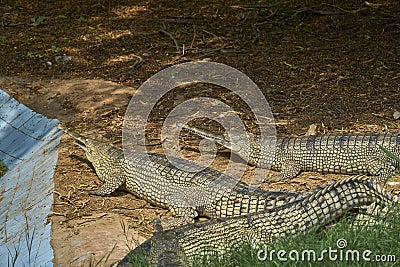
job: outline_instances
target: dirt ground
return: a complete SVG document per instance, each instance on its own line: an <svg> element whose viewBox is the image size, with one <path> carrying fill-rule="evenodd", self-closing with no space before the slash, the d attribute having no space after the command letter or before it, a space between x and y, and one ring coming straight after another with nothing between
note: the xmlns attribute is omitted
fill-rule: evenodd
<svg viewBox="0 0 400 267"><path fill-rule="evenodd" d="M130 99L140 85L154 74L174 64L204 59L229 65L248 75L262 90L272 108L279 136L305 135L311 125L316 125L319 133L343 132L398 132L400 122L396 115L400 108L400 1L332 1L322 4L318 1L255 1L251 4L244 1L185 1L178 3L171 1L112 1L108 0L66 1L0 1L0 87L30 108L51 118L57 118L66 126L77 132L93 138L102 136L120 145L124 115ZM53 246L55 250L55 266L87 266L92 262L102 266L122 258L126 252L153 234L151 220L156 217L167 217L168 212L126 193L118 192L106 197L87 196L87 192L101 185L83 152L69 137L64 136L59 147L59 158L56 170L53 215L49 218L53 223ZM284 182L265 182L263 188L306 190L341 176L303 173L298 178ZM163 116L171 110L176 94L185 99L198 95L193 89L181 88L164 98L164 108L153 119L149 136L152 151L162 152L157 129L161 125ZM182 133L183 147L188 158L196 158L198 140L192 135ZM232 99L225 99L225 93L216 89L206 91L204 95L219 98L239 111L245 110L244 105ZM222 149L211 166L221 170L225 169L230 151ZM398 192L400 187L395 185L400 180L398 175L388 189ZM244 115L243 121L251 129L256 124Z"/></svg>

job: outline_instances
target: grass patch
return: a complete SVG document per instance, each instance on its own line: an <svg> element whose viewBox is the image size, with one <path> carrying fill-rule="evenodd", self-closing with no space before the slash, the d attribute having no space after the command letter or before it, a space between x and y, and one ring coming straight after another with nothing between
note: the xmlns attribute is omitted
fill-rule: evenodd
<svg viewBox="0 0 400 267"><path fill-rule="evenodd" d="M343 216L343 218L332 226L317 230L307 234L303 234L296 236L288 236L268 245L255 249L249 244L244 245L236 251L224 255L224 257L211 257L194 260L194 267L208 266L213 267L238 266L242 267L273 266L320 266L329 267L352 266L356 267L361 266L400 266L400 206L396 205L389 209L388 215L384 218L377 216L374 217L377 223L375 225L357 226L351 226L354 221L354 216ZM149 266L145 256L137 256L130 259L132 266L145 267ZM400 163L400 159L395 155L383 147L379 146L389 157ZM385 184L393 175L385 179Z"/></svg>
<svg viewBox="0 0 400 267"><path fill-rule="evenodd" d="M133 256L133 255L129 257L129 263L130 263L132 267L146 267L150 266L148 260L148 258L144 255L137 255Z"/></svg>
<svg viewBox="0 0 400 267"><path fill-rule="evenodd" d="M399 266L400 260L400 239L399 235L400 231L400 207L397 206L390 209L386 219L376 218L379 223L373 226L366 226L350 227L354 218L351 216L345 216L339 221L333 225L317 231L314 231L305 235L291 236L281 239L265 247L260 247L260 249L253 249L249 243L244 245L236 251L225 255L221 258L215 257L199 259L195 260L194 266L198 267L205 266L217 267L234 266L246 267L269 266L322 266L326 267L335 266ZM147 259L143 256L133 256L130 260L131 266L140 267L149 267Z"/></svg>
<svg viewBox="0 0 400 267"><path fill-rule="evenodd" d="M8 169L5 163L3 163L0 159L0 177L2 177L8 170Z"/></svg>
<svg viewBox="0 0 400 267"><path fill-rule="evenodd" d="M351 217L347 217L343 218L333 226L322 230L312 232L305 235L291 236L278 240L272 244L258 249L253 249L249 244L245 245L236 252L219 259L215 257L208 260L205 259L196 261L195 266L284 266L377 266L399 266L400 260L400 239L399 235L400 231L400 207L393 207L386 219L378 219L382 224L366 227L350 227L351 223Z"/></svg>

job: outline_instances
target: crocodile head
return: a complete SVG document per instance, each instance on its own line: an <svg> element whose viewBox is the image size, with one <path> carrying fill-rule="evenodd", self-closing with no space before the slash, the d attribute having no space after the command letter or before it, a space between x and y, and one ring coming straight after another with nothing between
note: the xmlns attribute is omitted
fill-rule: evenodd
<svg viewBox="0 0 400 267"><path fill-rule="evenodd" d="M85 154L87 158L92 164L96 171L98 175L100 180L105 179L103 178L112 168L118 168L119 162L123 156L122 150L109 143L86 138L71 131L59 125L59 128L72 137L76 140L76 144L85 151Z"/></svg>
<svg viewBox="0 0 400 267"><path fill-rule="evenodd" d="M82 139L76 139L76 142L75 142L79 147L83 149L88 160L93 163L93 162L97 157L99 153L99 143L98 145L96 141L89 139L80 140Z"/></svg>
<svg viewBox="0 0 400 267"><path fill-rule="evenodd" d="M110 172L115 169L118 169L120 165L120 161L123 157L123 153L122 150L109 143L107 143L91 139L84 139L84 142L77 138L76 144L84 150L87 158L93 165L98 175L100 180L104 180L103 176L107 177Z"/></svg>
<svg viewBox="0 0 400 267"><path fill-rule="evenodd" d="M75 139L75 143L81 148L85 151L86 156L90 162L94 163L92 162L95 160L98 153L100 149L99 142L91 139L86 138L67 129L60 127L59 128L61 129L66 133Z"/></svg>

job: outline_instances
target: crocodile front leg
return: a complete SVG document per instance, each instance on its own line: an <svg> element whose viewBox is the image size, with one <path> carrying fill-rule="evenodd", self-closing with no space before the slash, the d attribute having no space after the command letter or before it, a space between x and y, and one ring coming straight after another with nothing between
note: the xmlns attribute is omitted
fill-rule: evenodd
<svg viewBox="0 0 400 267"><path fill-rule="evenodd" d="M98 190L90 191L87 193L90 195L104 196L108 195L112 193L122 186L125 182L125 178L120 176L116 178L112 177L111 177L108 179L106 179L104 184Z"/></svg>

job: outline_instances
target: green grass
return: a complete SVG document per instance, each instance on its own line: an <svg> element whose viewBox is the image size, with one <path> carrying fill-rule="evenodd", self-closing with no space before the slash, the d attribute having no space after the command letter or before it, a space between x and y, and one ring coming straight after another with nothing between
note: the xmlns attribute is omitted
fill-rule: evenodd
<svg viewBox="0 0 400 267"><path fill-rule="evenodd" d="M249 245L245 245L236 252L221 259L216 258L209 260L204 259L196 261L196 266L288 266L322 266L326 267L335 266L400 266L400 207L392 207L389 214L386 219L381 219L377 218L377 220L384 223L369 227L349 227L351 224L351 218L344 217L337 224L330 228L309 233L305 235L289 236L261 249L254 249ZM391 158L400 163L400 159L395 155L383 147L379 147ZM299 255L299 260L291 259L288 254L292 251L296 251ZM331 258L327 252L321 257L322 251L330 249L338 251L332 253ZM338 242L343 239L346 240L346 246L341 249L338 246ZM280 260L277 255L279 250L286 253L281 257L287 260ZM315 251L315 261L312 253L309 260L307 251ZM302 260L302 251L305 251L304 260ZM381 260L385 258L385 262L378 261L379 256ZM363 253L367 253L365 259L363 257ZM262 260L257 257L259 252ZM386 179L385 184L392 176ZM357 261L357 252L359 256Z"/></svg>
<svg viewBox="0 0 400 267"><path fill-rule="evenodd" d="M143 255L139 255L141 256L133 256L129 259L129 263L130 261L132 267L147 267L149 266L148 259Z"/></svg>
<svg viewBox="0 0 400 267"><path fill-rule="evenodd" d="M7 166L0 160L0 177L2 177L8 170Z"/></svg>
<svg viewBox="0 0 400 267"><path fill-rule="evenodd" d="M236 252L229 255L221 259L214 258L207 262L204 258L202 261L197 261L195 266L305 266L400 266L400 208L394 207L385 220L385 224L368 227L350 227L350 218L344 218L330 228L314 232L304 235L292 236L281 239L266 247L260 249L254 249L249 245L244 246ZM395 258L390 258L391 262L375 262L375 255L381 255L389 260L390 255L394 255ZM291 251L297 251L299 255L299 260L290 259L289 254ZM338 240L346 240L347 245L341 249L338 246ZM288 259L286 261L278 259L277 253L281 250L286 253L281 257ZM364 260L362 255L364 251L372 251L365 256L372 261ZM315 261L312 254L306 251L315 251ZM331 248L332 254L331 258L328 256L329 248ZM327 251L319 261L321 254L325 249ZM355 250L359 252L359 261L357 259ZM305 260L301 260L303 251ZM297 252L292 252L294 258ZM262 260L258 259L258 252ZM354 253L354 260L352 260L352 253ZM346 252L348 256L346 261Z"/></svg>
<svg viewBox="0 0 400 267"><path fill-rule="evenodd" d="M352 220L352 216L345 216L333 226L309 233L296 236L290 236L278 240L267 246L255 249L249 244L244 245L236 251L225 255L220 258L216 257L210 258L197 259L194 263L195 267L208 266L213 267L238 266L242 267L273 266L322 266L326 267L343 266L400 266L400 208L398 204L394 207L391 207L386 218L375 217L376 221L381 222L376 225L367 227L351 227ZM141 267L149 266L146 258L144 257L131 258L132 266ZM400 162L400 159L389 151L382 147L380 148L393 159ZM392 176L385 181L386 183ZM342 245L344 240L345 246ZM278 252L281 257L278 257Z"/></svg>
<svg viewBox="0 0 400 267"><path fill-rule="evenodd" d="M195 260L194 266L198 267L205 266L217 267L228 266L252 267L263 266L322 266L326 267L335 266L400 266L400 207L392 207L386 219L376 219L383 224L380 224L368 227L350 227L352 218L351 216L346 216L332 226L303 235L291 236L278 240L266 247L262 247L262 252L258 249L254 249L248 243L236 251L225 255L221 258L214 257L206 259L207 258ZM132 258L132 266L139 267L143 267L148 266L147 260L143 257ZM288 254L292 251L297 251L299 255L299 260L291 260ZM377 254L387 258L387 262L378 262L374 259ZM287 253L282 256L288 260L286 261L278 259L277 253L281 250ZM338 246L338 240L346 240L347 245L341 249ZM363 260L363 252L368 253L368 251L372 251L365 256L372 261ZM327 250L322 260L318 260L323 250ZM313 254L306 251L315 251L315 261L313 258ZM329 248L331 248L331 258L328 256ZM266 258L260 260L256 254ZM270 252L274 250L272 257L270 259ZM304 252L304 260L301 260L302 254ZM357 251L359 254L359 260L357 260ZM346 261L346 252L348 256ZM310 254L310 260L307 259ZM334 260L335 254L337 258Z"/></svg>

